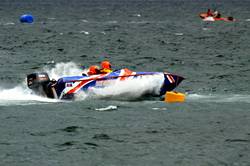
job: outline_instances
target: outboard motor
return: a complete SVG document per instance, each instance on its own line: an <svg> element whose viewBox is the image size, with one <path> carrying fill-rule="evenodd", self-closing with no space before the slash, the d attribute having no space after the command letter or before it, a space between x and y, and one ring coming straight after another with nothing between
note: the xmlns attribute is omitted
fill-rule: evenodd
<svg viewBox="0 0 250 166"><path fill-rule="evenodd" d="M47 73L45 72L41 72L43 73L34 73L27 75L27 85L34 93L38 95L47 97L52 98L54 98L54 96L50 86L51 82L49 77Z"/></svg>

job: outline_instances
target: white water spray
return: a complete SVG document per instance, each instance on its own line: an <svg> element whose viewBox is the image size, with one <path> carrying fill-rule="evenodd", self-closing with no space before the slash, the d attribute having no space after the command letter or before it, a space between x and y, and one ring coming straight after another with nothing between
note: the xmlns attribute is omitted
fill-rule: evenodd
<svg viewBox="0 0 250 166"><path fill-rule="evenodd" d="M159 95L160 89L162 84L164 80L164 75L162 74L158 74L160 75L150 75L136 78L124 81L114 81L111 85L104 88L92 88L91 91L92 93L89 95L99 98L108 98L117 99L122 100L120 99L127 100L132 100L137 99L141 97L146 94L152 94Z"/></svg>
<svg viewBox="0 0 250 166"><path fill-rule="evenodd" d="M210 102L219 103L250 103L250 95L234 94L227 94L223 95L215 94L206 95L192 94L188 94L187 97L187 101L194 102L206 102L206 103Z"/></svg>
<svg viewBox="0 0 250 166"><path fill-rule="evenodd" d="M57 80L58 79L61 77L66 76L80 76L83 72L87 72L84 70L80 69L80 67L74 63L73 62L70 62L66 63L60 63L56 64L54 68L51 69L47 67L43 67L45 68L43 70L48 73L51 79L53 78Z"/></svg>
<svg viewBox="0 0 250 166"><path fill-rule="evenodd" d="M35 104L43 102L58 102L55 100L51 99L42 97L35 95L33 95L29 89L24 87L20 85L17 86L11 89L0 89L0 105L26 105Z"/></svg>
<svg viewBox="0 0 250 166"><path fill-rule="evenodd" d="M133 79L124 81L115 81L109 86L105 88L92 88L89 93L88 93L83 92L78 94L77 93L76 100L84 100L87 98L107 98L129 100L133 100L138 98L145 94L149 93L158 94L164 78L163 74L158 74L160 75L154 75L139 77L137 79ZM44 70L45 71L49 74L50 78L54 78L57 79L63 76L79 76L83 73L86 73L86 70L83 70L73 62L68 62L70 63L59 63L55 65L55 68L51 69L49 69L45 67Z"/></svg>
<svg viewBox="0 0 250 166"><path fill-rule="evenodd" d="M0 87L0 105L27 105L32 104L45 103L58 102L58 100L46 98L32 94L32 91L26 86L26 78L24 78L25 81L24 81L18 85L13 88L9 89L1 88L1 84ZM52 68L44 67L43 71L47 72L51 78L59 79L61 76L74 75L81 75L82 72L85 72L79 68L76 64L72 62L67 62L69 63L60 63L56 64L54 68ZM40 72L42 71L37 71Z"/></svg>

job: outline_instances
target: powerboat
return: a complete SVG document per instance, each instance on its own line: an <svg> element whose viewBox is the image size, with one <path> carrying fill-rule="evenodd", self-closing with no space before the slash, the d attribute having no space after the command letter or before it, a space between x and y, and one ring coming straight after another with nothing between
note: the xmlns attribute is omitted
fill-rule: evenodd
<svg viewBox="0 0 250 166"><path fill-rule="evenodd" d="M106 88L111 89L115 87L122 88L129 90L133 90L133 87L137 87L140 85L139 82L142 81L157 88L153 90L149 88L145 90L145 85L143 90L142 90L145 95L160 96L164 95L168 91L172 91L183 81L184 77L166 72L135 72L125 68L123 69L117 70L110 73L104 74L91 75L89 76L85 74L77 76L61 76L58 80L50 79L48 73L42 72L34 73L27 75L27 86L31 89L33 93L50 98L59 99L74 99L78 94L83 93L92 93L96 90L102 90Z"/></svg>

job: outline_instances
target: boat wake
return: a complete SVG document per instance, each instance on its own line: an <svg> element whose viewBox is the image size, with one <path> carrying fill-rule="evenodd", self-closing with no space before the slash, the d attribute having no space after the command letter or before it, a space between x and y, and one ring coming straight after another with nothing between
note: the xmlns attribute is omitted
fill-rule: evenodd
<svg viewBox="0 0 250 166"><path fill-rule="evenodd" d="M130 101L134 100L138 100L146 91L151 85L148 85L147 82L143 82L143 80L137 80L136 84L141 86L137 89L135 88L129 89L120 89L119 85L113 87L109 87L102 89L93 89L93 93L89 94L83 93L76 97L76 101L83 101L87 99L102 99L121 100ZM51 99L35 95L31 93L31 90L21 85L20 85L10 89L4 89L0 87L0 106L21 105L47 104L52 103L58 102L62 102L61 100ZM186 96L186 102L209 103L250 103L250 95L234 94L221 95L217 94L210 95L188 94ZM151 90L155 90L159 87L151 87ZM146 89L143 92L143 86ZM131 87L129 84L127 87ZM121 87L126 87L125 85Z"/></svg>
<svg viewBox="0 0 250 166"><path fill-rule="evenodd" d="M34 104L45 103L58 102L58 100L51 99L42 97L41 96L33 95L29 89L24 87L24 86L19 85L11 89L4 89L0 87L0 106L13 105L29 105Z"/></svg>
<svg viewBox="0 0 250 166"><path fill-rule="evenodd" d="M218 94L210 95L205 95L193 94L189 94L186 96L186 100L192 102L204 102L209 103L207 102L222 103L250 103L250 95L236 94L228 94L222 95Z"/></svg>
<svg viewBox="0 0 250 166"><path fill-rule="evenodd" d="M55 99L51 99L40 96L34 94L33 95L31 90L26 86L26 80L23 81L23 82L16 86L10 89L7 89L0 86L0 106L19 105L23 105L40 104L49 103L62 102L60 101ZM75 74L76 76L76 73L80 75L82 71L76 64L72 62L67 62L69 63L59 63L54 66L56 67L50 68L47 66L44 67L43 70L48 73L51 78L53 78L57 79L61 76L64 75L68 75Z"/></svg>

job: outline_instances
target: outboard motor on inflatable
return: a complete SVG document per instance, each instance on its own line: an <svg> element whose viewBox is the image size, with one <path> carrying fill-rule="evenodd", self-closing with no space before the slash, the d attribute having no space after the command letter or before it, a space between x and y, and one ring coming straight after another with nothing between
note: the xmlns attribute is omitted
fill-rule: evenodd
<svg viewBox="0 0 250 166"><path fill-rule="evenodd" d="M47 73L45 72L41 73L34 73L27 75L27 85L35 94L51 98L55 98L50 86L51 82Z"/></svg>

